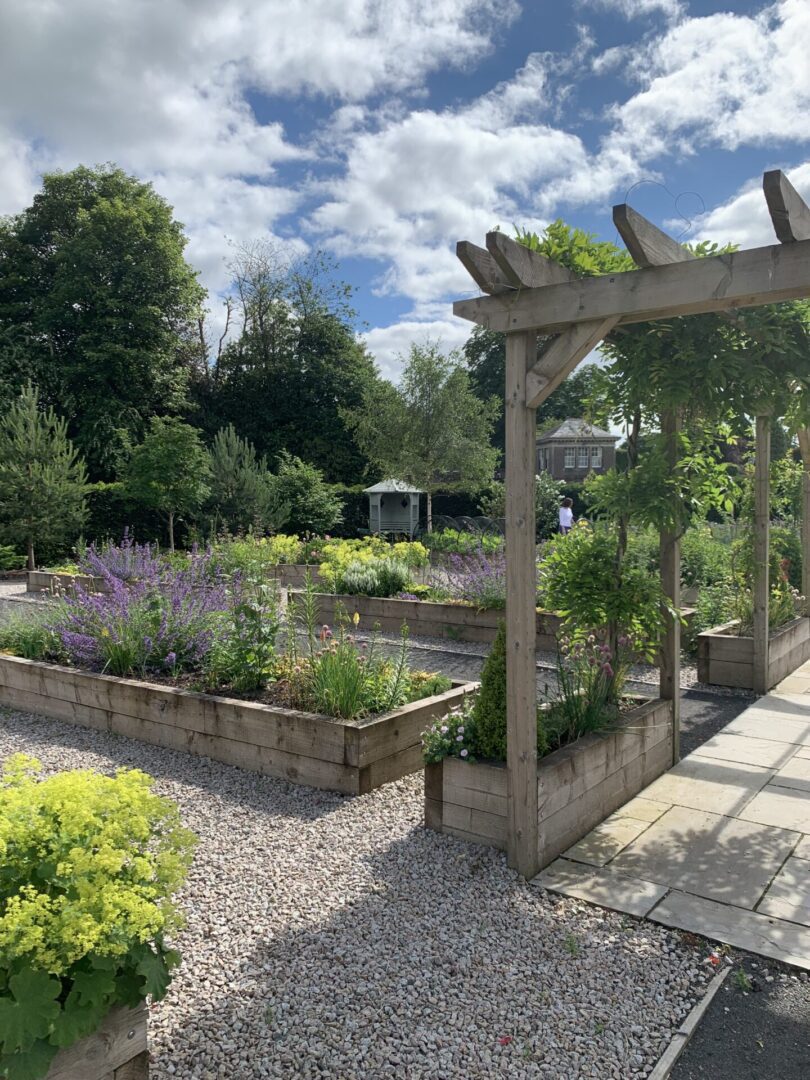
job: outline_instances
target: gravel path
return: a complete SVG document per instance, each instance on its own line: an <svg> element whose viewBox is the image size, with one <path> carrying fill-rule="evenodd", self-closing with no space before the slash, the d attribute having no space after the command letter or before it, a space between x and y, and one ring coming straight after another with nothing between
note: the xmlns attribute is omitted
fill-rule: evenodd
<svg viewBox="0 0 810 1080"><path fill-rule="evenodd" d="M46 719L0 710L0 757L21 750L38 756L48 769L141 767L157 778L159 790L180 802L185 823L200 835L200 847L183 900L189 923L179 942L185 958L168 996L151 1014L152 1080L249 1080L267 1077L436 1080L487 1080L495 1077L618 1080L646 1076L677 1025L704 989L710 970L678 934L531 888L507 869L503 855L422 829L422 776L410 777L363 798L347 798L263 777L196 757Z"/></svg>

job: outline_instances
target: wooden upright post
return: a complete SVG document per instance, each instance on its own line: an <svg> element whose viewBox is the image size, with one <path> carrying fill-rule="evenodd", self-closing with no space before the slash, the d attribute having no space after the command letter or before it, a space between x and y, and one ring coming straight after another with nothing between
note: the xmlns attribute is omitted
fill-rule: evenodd
<svg viewBox="0 0 810 1080"><path fill-rule="evenodd" d="M661 645L660 664L660 698L672 701L673 736L672 741L672 757L673 765L680 761L680 675L681 629L679 620L668 615ZM660 567L662 590L677 610L680 606L681 576L680 553L680 540L678 532L663 529L660 536ZM661 431L666 440L666 450L670 465L674 468L678 455L678 442L677 437L680 427L680 418L675 411L667 411L661 417Z"/></svg>
<svg viewBox="0 0 810 1080"><path fill-rule="evenodd" d="M754 484L754 557L753 606L753 690L763 695L768 689L769 647L769 535L770 509L769 471L770 463L770 416L757 416L756 421L756 450Z"/></svg>
<svg viewBox="0 0 810 1080"><path fill-rule="evenodd" d="M804 614L810 614L810 428L804 428L797 431L803 467L802 482L801 528L802 546L802 593L805 597Z"/></svg>
<svg viewBox="0 0 810 1080"><path fill-rule="evenodd" d="M526 407L527 370L535 362L536 334L530 331L507 334L505 400L506 459L505 463L507 595L506 604L507 656L507 741L508 863L527 879L539 872L538 848L537 720L535 639L536 635L535 450L536 442L536 409Z"/></svg>

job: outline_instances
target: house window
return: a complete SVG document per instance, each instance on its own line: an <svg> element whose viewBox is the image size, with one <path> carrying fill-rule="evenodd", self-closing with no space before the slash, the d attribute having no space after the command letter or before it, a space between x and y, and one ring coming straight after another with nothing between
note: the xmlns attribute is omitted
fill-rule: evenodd
<svg viewBox="0 0 810 1080"><path fill-rule="evenodd" d="M593 447L591 451L591 467L594 469L601 469L603 464L603 456L602 452L603 448L601 446L597 447Z"/></svg>
<svg viewBox="0 0 810 1080"><path fill-rule="evenodd" d="M578 450L578 468L587 470L589 466L589 448L586 446L581 446Z"/></svg>
<svg viewBox="0 0 810 1080"><path fill-rule="evenodd" d="M576 466L576 451L575 447L566 447L564 453L564 469L574 469Z"/></svg>

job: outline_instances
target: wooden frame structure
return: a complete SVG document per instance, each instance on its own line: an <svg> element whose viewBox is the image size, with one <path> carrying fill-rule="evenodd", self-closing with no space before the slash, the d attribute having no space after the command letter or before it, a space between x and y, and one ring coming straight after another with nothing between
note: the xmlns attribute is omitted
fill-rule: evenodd
<svg viewBox="0 0 810 1080"><path fill-rule="evenodd" d="M506 333L506 413L507 693L508 863L527 878L538 871L538 814L536 734L534 457L536 409L591 350L617 326L699 313L724 312L810 296L810 210L782 172L766 172L763 187L779 244L699 259L627 205L615 206L612 218L638 268L634 271L579 278L564 267L494 231L486 235L486 249L465 241L456 245L459 258L485 296L454 303L454 314L482 326ZM758 444L756 534L755 635L760 667L767 666L768 598L767 418L757 418ZM662 646L660 696L673 702L673 762L679 758L680 633L678 623L670 620ZM680 557L678 537L664 533L661 538L661 574L665 592L678 607L680 596ZM675 459L678 417L671 414L661 419ZM538 357L537 336L550 338Z"/></svg>

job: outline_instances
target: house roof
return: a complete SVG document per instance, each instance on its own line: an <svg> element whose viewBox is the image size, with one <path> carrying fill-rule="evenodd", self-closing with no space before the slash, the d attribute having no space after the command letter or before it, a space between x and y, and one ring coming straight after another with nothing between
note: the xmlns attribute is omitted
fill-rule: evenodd
<svg viewBox="0 0 810 1080"><path fill-rule="evenodd" d="M583 419L575 418L570 418L561 422L554 427L537 435L537 442L542 442L554 440L562 440L567 441L573 439L579 440L588 439L617 442L619 437L604 429L598 427Z"/></svg>
<svg viewBox="0 0 810 1080"><path fill-rule="evenodd" d="M402 493L421 494L421 491L406 483L395 479L389 479L380 482L368 488L364 489L364 493Z"/></svg>

